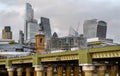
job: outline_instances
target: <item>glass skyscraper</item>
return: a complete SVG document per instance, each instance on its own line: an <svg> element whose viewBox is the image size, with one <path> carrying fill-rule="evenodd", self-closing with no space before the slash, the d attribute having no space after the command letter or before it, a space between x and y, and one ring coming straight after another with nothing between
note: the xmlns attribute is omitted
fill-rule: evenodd
<svg viewBox="0 0 120 76"><path fill-rule="evenodd" d="M93 19L91 20L86 20L83 25L83 29L84 35L86 38L93 38L98 37L100 39L106 39L107 23L103 21L97 21L97 19Z"/></svg>
<svg viewBox="0 0 120 76"><path fill-rule="evenodd" d="M49 19L44 17L41 17L41 21L40 26L44 32L46 40L47 40L52 36L51 33L51 29Z"/></svg>
<svg viewBox="0 0 120 76"><path fill-rule="evenodd" d="M34 11L31 4L27 3L26 4L26 8L25 12L26 12L25 16L25 20L28 21L28 22L33 20L34 16Z"/></svg>
<svg viewBox="0 0 120 76"><path fill-rule="evenodd" d="M99 37L101 39L105 39L106 37L107 27L107 23L104 21L100 21L98 22L97 31L97 37Z"/></svg>
<svg viewBox="0 0 120 76"><path fill-rule="evenodd" d="M40 28L37 22L38 21L34 19L34 11L31 4L27 3L26 4L26 8L25 12L26 10L25 17L25 21L24 34L24 42L26 43L30 42L35 43L35 36L37 32Z"/></svg>

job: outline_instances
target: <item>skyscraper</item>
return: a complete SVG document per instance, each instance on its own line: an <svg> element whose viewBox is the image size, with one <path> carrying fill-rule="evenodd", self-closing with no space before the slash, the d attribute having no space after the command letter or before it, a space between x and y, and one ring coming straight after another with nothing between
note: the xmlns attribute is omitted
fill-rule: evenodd
<svg viewBox="0 0 120 76"><path fill-rule="evenodd" d="M91 38L96 37L97 29L97 19L91 19L93 20L88 20L84 21L83 28L83 32L85 37L87 38Z"/></svg>
<svg viewBox="0 0 120 76"><path fill-rule="evenodd" d="M83 29L84 35L86 38L91 38L98 37L100 39L105 39L106 38L107 24L106 22L102 21L97 21L97 19L94 19L90 20L86 20L83 25Z"/></svg>
<svg viewBox="0 0 120 76"><path fill-rule="evenodd" d="M3 30L2 31L2 39L12 39L12 35L11 28L10 26L5 26Z"/></svg>
<svg viewBox="0 0 120 76"><path fill-rule="evenodd" d="M107 23L104 21L98 21L97 30L97 37L99 37L101 39L105 39L106 37L107 27Z"/></svg>
<svg viewBox="0 0 120 76"><path fill-rule="evenodd" d="M40 28L37 22L38 21L34 19L34 11L31 4L27 3L26 2L26 7L25 20L24 34L24 42L26 43L30 42L35 43L35 36L37 32Z"/></svg>
<svg viewBox="0 0 120 76"><path fill-rule="evenodd" d="M23 31L20 30L19 33L19 44L23 44L24 42L24 35Z"/></svg>
<svg viewBox="0 0 120 76"><path fill-rule="evenodd" d="M29 22L28 25L27 29L28 27L27 34L28 34L27 39L28 41L32 41L35 42L35 36L37 32L40 28L38 24L33 22Z"/></svg>
<svg viewBox="0 0 120 76"><path fill-rule="evenodd" d="M48 40L51 36L51 30L50 23L48 18L41 17L41 21L40 26L44 32L45 34L46 40Z"/></svg>
<svg viewBox="0 0 120 76"><path fill-rule="evenodd" d="M25 16L25 20L28 22L33 20L34 16L34 11L31 4L27 3L26 4L26 8L25 12L26 12Z"/></svg>
<svg viewBox="0 0 120 76"><path fill-rule="evenodd" d="M24 34L24 40L26 41L28 36L28 32L27 34L28 28L28 22L31 22L33 19L33 10L31 4L27 3L26 3L25 16L25 21Z"/></svg>

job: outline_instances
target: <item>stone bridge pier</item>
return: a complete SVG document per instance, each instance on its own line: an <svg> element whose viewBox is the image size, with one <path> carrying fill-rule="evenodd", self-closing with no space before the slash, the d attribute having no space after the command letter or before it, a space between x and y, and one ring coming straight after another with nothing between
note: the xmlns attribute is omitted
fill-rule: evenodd
<svg viewBox="0 0 120 76"><path fill-rule="evenodd" d="M8 67L6 68L8 75L9 76L120 76L120 65L119 63L115 64L117 63L113 64L109 63L105 64L103 61L103 63L91 64L78 64L77 62L73 63L75 61L71 61L71 62L64 63L66 62L61 63L57 62L59 63L41 63L37 65L26 67L28 66L24 67L26 66L22 67L24 66L18 67L16 66L15 68L14 66Z"/></svg>

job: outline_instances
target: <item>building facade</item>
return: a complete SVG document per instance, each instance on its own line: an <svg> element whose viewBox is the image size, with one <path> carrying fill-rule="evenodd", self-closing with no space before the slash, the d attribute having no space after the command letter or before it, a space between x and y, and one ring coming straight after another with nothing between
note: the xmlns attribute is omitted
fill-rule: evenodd
<svg viewBox="0 0 120 76"><path fill-rule="evenodd" d="M35 36L37 32L40 28L38 24L33 22L29 22L28 25L28 30L27 31L28 35L27 39L28 43L29 41L33 43L35 43Z"/></svg>
<svg viewBox="0 0 120 76"><path fill-rule="evenodd" d="M85 37L87 38L91 38L96 37L96 35L97 31L96 33L97 27L97 19L91 19L93 20L88 20L84 21L83 28L83 32Z"/></svg>
<svg viewBox="0 0 120 76"><path fill-rule="evenodd" d="M10 26L5 26L3 30L2 31L2 39L12 39L12 35L11 28Z"/></svg>
<svg viewBox="0 0 120 76"><path fill-rule="evenodd" d="M41 21L40 26L44 32L44 33L47 41L51 36L51 29L49 19L44 17L41 17Z"/></svg>
<svg viewBox="0 0 120 76"><path fill-rule="evenodd" d="M69 37L60 37L62 38L56 37L51 37L51 39L50 39L48 44L46 45L48 46L49 50L53 51L54 50L67 50L65 51L75 49L75 48L80 49L87 48L87 44L86 39L82 34L82 36L76 37L75 36Z"/></svg>
<svg viewBox="0 0 120 76"><path fill-rule="evenodd" d="M28 28L28 22L31 22L33 19L33 9L31 5L32 4L26 3L25 14L25 20L24 33L24 40L27 40L28 34L27 32Z"/></svg>
<svg viewBox="0 0 120 76"><path fill-rule="evenodd" d="M97 19L91 19L93 20L88 20L84 21L83 28L83 32L85 37L88 38L93 38L98 37L100 39L105 39L106 37L107 27L107 23L103 21L97 21Z"/></svg>
<svg viewBox="0 0 120 76"><path fill-rule="evenodd" d="M25 20L28 21L28 22L33 20L34 16L34 11L31 4L30 3L26 3L26 8L25 13L26 11L25 16Z"/></svg>
<svg viewBox="0 0 120 76"><path fill-rule="evenodd" d="M35 43L35 36L37 32L40 28L38 24L36 19L34 19L34 11L31 4L27 3L26 2L26 7L25 20L24 34L24 41L25 45L27 43Z"/></svg>
<svg viewBox="0 0 120 76"><path fill-rule="evenodd" d="M105 39L106 37L107 27L107 23L104 21L100 21L98 22L97 31L97 37L101 39Z"/></svg>
<svg viewBox="0 0 120 76"><path fill-rule="evenodd" d="M18 40L19 44L23 44L24 42L24 35L23 31L20 30L19 33L19 42Z"/></svg>

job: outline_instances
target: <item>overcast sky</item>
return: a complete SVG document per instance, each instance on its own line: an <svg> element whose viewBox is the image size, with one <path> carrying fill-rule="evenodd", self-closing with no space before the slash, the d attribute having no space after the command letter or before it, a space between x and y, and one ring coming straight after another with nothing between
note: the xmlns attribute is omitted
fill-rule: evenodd
<svg viewBox="0 0 120 76"><path fill-rule="evenodd" d="M40 17L46 17L50 19L51 29L52 27L52 32L56 31L59 35L60 36L64 36L68 35L69 28L70 26L74 27L74 29L78 30L81 35L83 32L83 24L84 20L93 19L103 20L107 22L108 23L107 37L108 38L114 39L115 42L119 42L120 44L120 0L0 0L0 37L1 39L2 28L3 30L4 26L11 26L11 28L13 32L13 39L17 41L18 39L19 30L24 30L24 21L25 7L25 3L28 2L33 6L34 10L34 18L40 21Z"/></svg>

